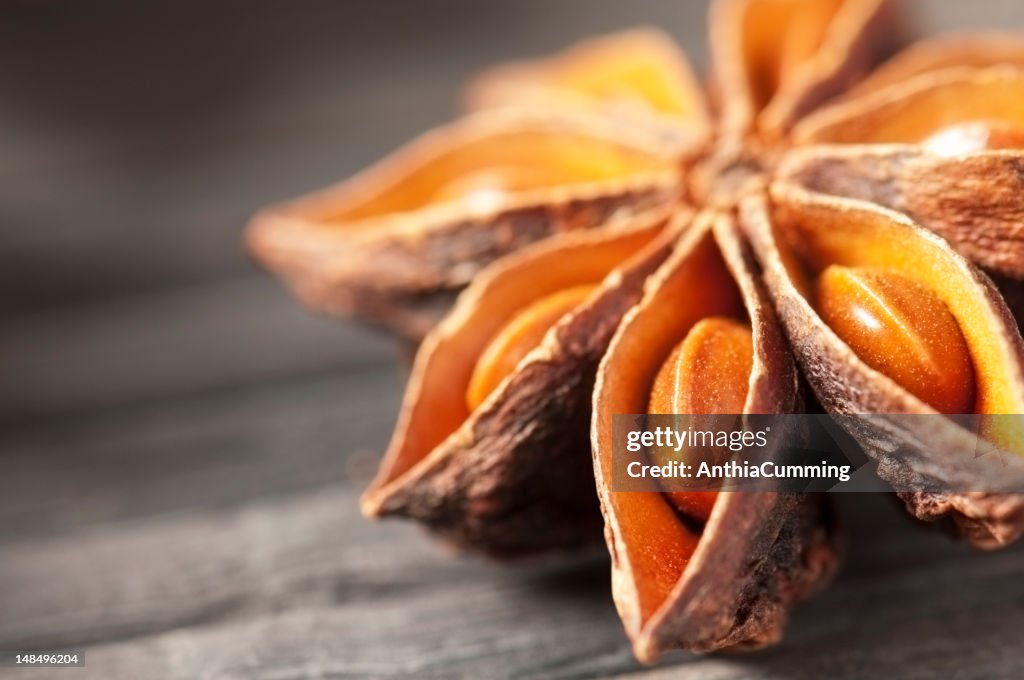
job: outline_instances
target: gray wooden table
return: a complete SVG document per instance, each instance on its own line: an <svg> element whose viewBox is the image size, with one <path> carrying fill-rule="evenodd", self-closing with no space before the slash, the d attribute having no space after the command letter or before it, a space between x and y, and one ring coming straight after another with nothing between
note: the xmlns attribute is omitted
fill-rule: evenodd
<svg viewBox="0 0 1024 680"><path fill-rule="evenodd" d="M390 340L352 324L307 314L239 252L239 228L254 208L345 176L419 131L449 117L458 82L478 66L505 57L549 51L580 35L641 23L658 23L677 35L703 64L703 3L563 0L508 3L447 0L430 3L233 2L133 3L0 2L0 479L0 648L72 648L85 650L87 668L74 671L0 669L0 677L195 678L443 677L584 677L614 675L697 678L967 678L1024 677L1024 547L979 555L908 519L888 497L840 498L850 548L846 565L833 589L796 610L784 645L770 651L735 657L675 656L650 672L634 663L610 601L607 559L600 551L569 560L502 567L448 555L410 525L367 523L357 513L357 497L390 433L403 381ZM1015 3L932 3L914 3L925 28L1024 23Z"/></svg>

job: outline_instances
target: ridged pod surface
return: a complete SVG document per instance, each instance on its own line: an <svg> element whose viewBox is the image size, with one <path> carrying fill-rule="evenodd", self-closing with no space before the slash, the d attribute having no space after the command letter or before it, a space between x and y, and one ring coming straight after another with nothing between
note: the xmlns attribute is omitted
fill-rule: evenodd
<svg viewBox="0 0 1024 680"><path fill-rule="evenodd" d="M483 113L429 133L369 169L340 184L287 203L266 208L253 218L246 233L250 250L257 259L283 277L299 297L312 306L334 313L354 315L391 329L414 342L422 339L457 292L487 264L528 244L561 233L619 223L652 209L663 208L678 200L679 172L675 155L645 134L630 134L598 116L578 110L546 114L501 110Z"/></svg>
<svg viewBox="0 0 1024 680"><path fill-rule="evenodd" d="M752 352L747 361L728 360L717 365L726 381L744 385L744 395L737 407L728 396L710 395L715 386L689 383L676 386L675 398L717 401L735 413L796 413L802 406L796 370L766 292L756 278L754 261L730 216L703 213L660 269L648 281L643 298L626 316L601 364L594 393L592 432L595 471L612 559L613 595L638 659L652 661L673 648L707 651L726 647L759 647L779 640L789 605L820 587L834 572L836 556L821 495L756 492L719 492L707 516L696 515L678 498L682 493L613 491L612 415L646 412L652 397L657 400L658 376L680 342L711 321L713 331L747 335L750 341L729 343L730 353L745 346ZM703 347L711 355L724 349L720 344Z"/></svg>
<svg viewBox="0 0 1024 680"><path fill-rule="evenodd" d="M600 538L600 517L593 492L587 431L589 400L598 363L622 315L639 297L644 279L669 253L674 233L689 217L679 213L666 233L661 233L667 217L663 212L629 229L581 231L557 242L540 243L502 261L464 291L450 315L425 339L415 359L395 433L377 477L363 497L363 511L370 516L401 516L415 518L457 546L502 558L594 542ZM572 292L556 314L535 313L525 321L542 324L518 338L534 346L517 347L515 341L499 343L502 350L521 357L481 395L473 377L483 362L496 362L487 352L509 328L545 300Z"/></svg>
<svg viewBox="0 0 1024 680"><path fill-rule="evenodd" d="M797 368L813 392L811 403L838 417L860 413L864 425L847 425L917 518L949 520L973 545L989 549L1013 542L1024 528L1022 433L998 415L1024 413L1023 342L1006 300L1024 310L1024 38L1000 34L957 35L918 43L888 59L905 33L898 5L887 0L713 0L710 13L711 80L705 97L682 54L664 34L646 28L582 41L562 53L487 70L466 88L471 117L429 134L341 186L263 211L249 226L250 249L313 306L378 322L418 343L463 285L470 286L419 349L391 446L362 506L366 515L412 517L460 547L502 557L573 547L599 537L602 512L616 603L638 659L649 662L670 649L709 650L763 646L778 640L790 605L823 584L836 566L835 536L822 495L660 490L620 494L611 488L611 420L616 413L793 413L803 409ZM980 440L954 417L965 412L980 425ZM995 456L971 457L980 441ZM999 277L1003 295L979 267Z"/></svg>
<svg viewBox="0 0 1024 680"><path fill-rule="evenodd" d="M1007 305L989 279L942 240L901 215L867 203L817 194L782 183L775 185L770 198L750 196L742 206L742 220L764 270L764 276L794 352L820 404L835 414L882 414L866 422L892 436L854 431L866 453L879 460L879 474L902 489L928 489L935 482L944 492L903 494L910 511L924 520L948 516L975 546L990 548L1010 543L1024 531L1024 496L989 492L1019 485L1024 478L1023 433L998 415L1024 413L1024 343ZM873 308L885 311L863 319L860 329L851 329L828 308L845 295L851 308L857 303L845 284L822 284L836 270L872 273L857 283L869 287ZM980 432L1006 454L976 458L979 443L972 433L940 415L941 405L954 404L953 412L997 417L981 421ZM922 368L957 376L952 382L915 382L913 372ZM931 414L934 418L904 419L898 415ZM911 306L902 297L909 289L913 298ZM896 282L896 292L887 288L885 281ZM871 326L874 338L861 338ZM885 414L896 414L887 424Z"/></svg>

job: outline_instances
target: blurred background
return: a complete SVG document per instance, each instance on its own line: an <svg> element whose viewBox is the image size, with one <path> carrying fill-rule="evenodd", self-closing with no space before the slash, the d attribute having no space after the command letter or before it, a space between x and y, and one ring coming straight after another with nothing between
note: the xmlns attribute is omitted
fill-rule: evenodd
<svg viewBox="0 0 1024 680"><path fill-rule="evenodd" d="M459 85L478 68L503 59L546 54L584 36L637 25L657 25L679 39L701 72L706 67L705 3L676 0L435 0L431 2L218 0L173 2L0 0L0 550L0 648L87 647L90 667L108 677L287 677L451 674L579 677L635 668L609 600L605 562L505 571L446 557L410 526L372 526L358 517L356 500L390 434L404 379L390 339L352 324L307 313L244 255L239 235L247 218L259 207L339 180L456 113ZM869 526L851 532L882 547L849 566L855 579L890 567L912 589L925 570L965 561L993 580L1020 568L1020 550L981 561L929 531L908 533L906 519L886 502L871 500L867 515L895 527L889 544ZM847 619L893 597L889 591L840 590L817 609L833 627L797 623L793 636L826 645L818 670L846 665L838 644L853 633L884 645L888 636ZM1000 625L980 642L969 619L955 636L965 655L1020 645L1024 592L1018 587L1007 599L932 602L914 653L931 654L927 621L987 606ZM1014 0L971 2L931 0L908 3L918 31L1024 26L1024 6ZM763 658L764 667L793 670L804 658L783 650ZM701 672L745 674L752 667L710 659ZM847 628L824 613L844 609Z"/></svg>

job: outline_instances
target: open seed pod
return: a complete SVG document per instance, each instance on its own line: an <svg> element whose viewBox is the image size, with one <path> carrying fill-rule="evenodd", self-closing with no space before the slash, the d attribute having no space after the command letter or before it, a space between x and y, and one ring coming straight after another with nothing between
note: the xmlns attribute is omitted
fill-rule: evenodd
<svg viewBox="0 0 1024 680"><path fill-rule="evenodd" d="M793 129L793 141L797 144L825 143L862 144L917 143L940 155L951 155L988 148L1004 148L1024 145L1024 70L1011 66L995 66L986 69L952 68L926 73L855 99L842 101L821 110L803 120ZM974 134L974 128L979 126L981 134Z"/></svg>
<svg viewBox="0 0 1024 680"><path fill-rule="evenodd" d="M821 495L759 492L613 491L612 414L669 413L785 413L801 408L796 370L770 303L756 276L753 261L730 216L704 212L661 268L648 280L642 301L628 313L600 365L595 391L592 436L598 493L606 521L606 537L612 557L613 595L638 660L650 662L671 649L707 651L730 647L757 647L779 640L789 606L828 580L837 562Z"/></svg>
<svg viewBox="0 0 1024 680"><path fill-rule="evenodd" d="M813 146L788 152L778 170L778 177L818 192L866 200L903 213L949 240L962 253L980 265L1010 277L1024 277L1024 181L1024 152L1017 150L972 152L954 156L941 156L915 145Z"/></svg>
<svg viewBox="0 0 1024 680"><path fill-rule="evenodd" d="M706 161L687 177L691 194L701 203L727 208L735 204L736 197L763 183L763 173L773 162L789 130L802 116L844 92L896 46L897 34L893 29L895 14L888 0L714 0L709 17L712 64L712 98L717 115L716 142Z"/></svg>
<svg viewBox="0 0 1024 680"><path fill-rule="evenodd" d="M413 517L458 546L504 557L581 544L599 533L600 517L588 475L595 473L612 559L616 602L639 659L650 661L668 649L708 650L768 644L778 639L788 606L828 578L837 558L822 496L722 487L720 492L618 491L613 487L612 424L617 413L785 413L802 408L786 335L820 403L851 430L916 516L951 519L975 546L1005 546L1022 532L1024 503L1017 493L1024 437L998 415L1024 413L1022 341L1000 294L965 257L1024 282L1021 198L1024 47L1006 40L936 42L902 53L857 88L854 83L899 41L887 0L713 0L710 30L713 88L706 106L682 57L663 36L641 31L585 42L558 56L493 70L469 89L476 116L418 140L379 166L334 189L264 212L248 231L253 251L316 307L368 317L418 340L455 292L474 279L449 317L425 341L416 360L394 439L362 506L366 515ZM702 215L680 235L659 230L665 211L683 200ZM850 308L853 304L900 331L877 348ZM739 220L762 265L758 269L735 223ZM908 425L915 413L931 419L927 427ZM842 414L862 414L866 430Z"/></svg>
<svg viewBox="0 0 1024 680"><path fill-rule="evenodd" d="M851 89L845 98L850 99L861 97L878 90L905 82L914 76L950 68L983 68L1002 64L1024 67L1024 36L1017 34L987 32L946 35L920 41L909 46L887 61Z"/></svg>
<svg viewBox="0 0 1024 680"><path fill-rule="evenodd" d="M466 89L465 98L471 109L502 107L524 107L544 110L566 107L581 107L599 110L614 118L661 136L667 144L678 147L683 155L695 152L708 141L710 125L702 93L685 56L668 36L656 29L640 28L585 40L556 55L540 59L506 64L487 70L474 79Z"/></svg>
<svg viewBox="0 0 1024 680"><path fill-rule="evenodd" d="M983 69L956 68L927 73L819 111L798 125L793 132L796 143L818 145L789 152L777 174L816 191L869 200L904 213L950 240L960 251L983 266L1011 277L1024 277L1024 245L1019 226L1024 215L1024 150L1024 70L1009 66Z"/></svg>
<svg viewBox="0 0 1024 680"><path fill-rule="evenodd" d="M590 468L589 425L591 391L598 362L623 314L639 297L644 279L666 257L678 230L689 220L682 212L661 236L665 213L627 230L590 230L532 246L487 269L463 294L451 314L426 338L417 356L394 435L378 475L364 496L363 509L368 516L402 516L416 519L457 546L504 558L599 540L600 521Z"/></svg>
<svg viewBox="0 0 1024 680"><path fill-rule="evenodd" d="M591 228L673 203L679 193L677 158L644 135L631 135L598 117L578 112L541 115L502 111L470 118L427 134L374 167L335 187L260 212L250 223L247 234L250 250L263 264L279 273L308 304L331 312L356 315L391 328L416 341L433 325L444 302L487 263L528 243L562 231Z"/></svg>
<svg viewBox="0 0 1024 680"><path fill-rule="evenodd" d="M826 101L838 95L864 75L879 58L891 50L895 41L894 18L889 1L880 0L715 0L710 17L710 37L723 134L729 136L741 135L756 130L772 139L787 131L795 121Z"/></svg>
<svg viewBox="0 0 1024 680"><path fill-rule="evenodd" d="M764 277L798 362L820 403L832 414L886 414L869 419L873 429L853 432L868 454L879 461L878 474L897 487L912 513L925 520L948 516L971 543L984 548L997 547L1016 539L1024 528L1024 496L992 490L1020 488L1024 466L1020 429L994 414L1024 414L1024 344L1007 307L989 279L941 239L900 214L863 202L816 194L785 183L774 184L770 201L762 196L747 197L741 205L742 220L764 270ZM940 414L976 414L982 418L981 440L957 422ZM900 414L931 414L931 418L900 418ZM977 451L990 451L992 456L976 457ZM840 420L844 426L861 421Z"/></svg>

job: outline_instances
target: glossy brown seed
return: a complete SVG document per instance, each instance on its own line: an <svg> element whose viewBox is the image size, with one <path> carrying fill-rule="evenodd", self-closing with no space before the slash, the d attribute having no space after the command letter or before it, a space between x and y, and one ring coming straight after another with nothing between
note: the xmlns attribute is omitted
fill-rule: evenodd
<svg viewBox="0 0 1024 680"><path fill-rule="evenodd" d="M764 275L793 350L818 401L830 414L872 414L878 429L855 418L845 423L868 455L878 461L880 477L895 485L912 513L923 520L949 518L960 533L978 548L1006 546L1024 532L1024 497L1013 492L1024 479L1018 422L995 414L1024 413L1024 345L1009 309L991 281L942 240L902 215L863 202L822 195L780 182L771 187L771 204L763 197L749 196L740 207L743 223L763 266ZM855 298L862 297L864 315L891 331L877 336L852 320ZM974 413L978 430L963 427L963 420L939 417L939 409ZM890 343L899 349L892 356L871 356ZM810 274L825 271L837 264L821 286ZM978 449L1004 448L999 455L976 456ZM904 418L909 414L933 414L927 418ZM973 397L968 397L968 375L973 383ZM829 298L840 301L829 314ZM937 381L943 396L937 400L935 386ZM958 389L963 390L963 402L957 403ZM881 281L870 273L885 271Z"/></svg>
<svg viewBox="0 0 1024 680"><path fill-rule="evenodd" d="M864 361L940 412L954 414L974 412L975 382L971 355L957 321L938 297L923 285L895 272L874 268L831 265L818 278L817 307L824 321Z"/></svg>
<svg viewBox="0 0 1024 680"><path fill-rule="evenodd" d="M579 305L593 290L594 286L584 285L566 289L542 298L517 314L495 337L483 352L475 367L466 394L467 407L471 411L477 408L505 377L512 373L521 360L540 343L549 328L568 312Z"/></svg>
<svg viewBox="0 0 1024 680"><path fill-rule="evenodd" d="M376 478L363 497L363 512L372 517L399 516L415 519L455 546L500 558L574 547L600 538L600 516L590 478L589 399L598 362L622 315L640 296L644 279L668 254L677 232L663 233L667 212L628 228L579 231L532 246L489 267L460 298L451 314L427 337L416 356L396 430ZM672 212L682 226L689 220L686 211ZM474 372L485 376L471 387ZM482 359L490 350L495 360Z"/></svg>
<svg viewBox="0 0 1024 680"><path fill-rule="evenodd" d="M707 213L680 239L673 254L648 281L643 299L624 320L602 361L595 386L592 437L597 487L606 521L605 535L612 554L613 596L638 659L649 663L673 648L708 651L731 647L760 647L778 640L789 608L829 578L836 564L833 540L823 517L822 499L818 495L747 492L718 494L706 523L685 518L662 488L626 493L616 492L612 438L614 414L642 413L652 402L652 388L665 363L679 365L670 357L683 338L692 350L679 352L698 359L685 362L708 378L726 367L735 374L744 354L751 367L743 382L750 387L739 409L730 404L729 411L747 413L794 412L801 404L796 372L767 297L754 271L752 257L728 214ZM685 389L698 398L676 401L671 389L655 389L655 405L671 411L711 406L705 387L693 386ZM733 360L708 360L722 348Z"/></svg>
<svg viewBox="0 0 1024 680"><path fill-rule="evenodd" d="M653 414L738 414L743 412L753 363L752 333L748 325L726 317L710 317L695 324L661 367L655 379L647 411ZM666 494L678 511L694 519L706 523L718 495L716 491L692 492L673 491ZM679 456L673 449L653 448L650 455L656 464L663 465Z"/></svg>

